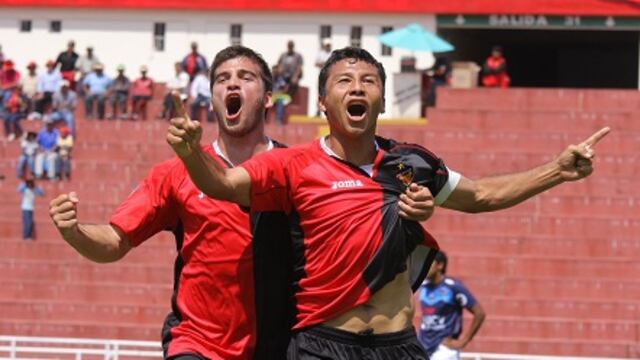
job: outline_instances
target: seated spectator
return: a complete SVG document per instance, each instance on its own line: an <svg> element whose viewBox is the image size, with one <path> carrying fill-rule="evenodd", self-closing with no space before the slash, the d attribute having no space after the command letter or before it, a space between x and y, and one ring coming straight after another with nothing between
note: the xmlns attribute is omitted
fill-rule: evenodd
<svg viewBox="0 0 640 360"><path fill-rule="evenodd" d="M34 171L37 179L43 178L45 169L46 170L48 179L52 180L56 180L56 170L57 156L56 149L59 132L55 128L53 120L44 115L43 120L45 127L38 133L37 142L39 146L35 161L35 167Z"/></svg>
<svg viewBox="0 0 640 360"><path fill-rule="evenodd" d="M295 46L293 41L289 40L287 44L287 51L281 55L278 61L278 71L287 83L287 91L292 98L293 98L298 87L299 82L302 77L303 58L299 53L295 52L294 46Z"/></svg>
<svg viewBox="0 0 640 360"><path fill-rule="evenodd" d="M279 72L278 67L274 66L272 69L273 83L273 99L275 110L275 119L278 124L284 124L285 110L286 106L291 102L291 96L287 92L287 84L286 82Z"/></svg>
<svg viewBox="0 0 640 360"><path fill-rule="evenodd" d="M55 61L50 60L46 62L47 71L39 76L38 79L35 108L35 111L32 117L38 118L49 111L52 101L53 94L59 89L62 82L61 74L55 69Z"/></svg>
<svg viewBox="0 0 640 360"><path fill-rule="evenodd" d="M451 73L449 63L445 57L437 57L433 67L423 73L421 95L422 96L421 100L422 109L435 106L438 87L448 86Z"/></svg>
<svg viewBox="0 0 640 360"><path fill-rule="evenodd" d="M9 142L22 135L22 129L19 122L27 116L28 102L28 98L23 94L21 84L5 91L3 97L2 102L4 122L4 130Z"/></svg>
<svg viewBox="0 0 640 360"><path fill-rule="evenodd" d="M23 240L34 240L34 227L33 214L35 206L35 200L36 196L43 196L44 192L41 188L35 185L35 180L30 178L21 183L18 188L18 192L22 194L22 199L21 203L23 226Z"/></svg>
<svg viewBox="0 0 640 360"><path fill-rule="evenodd" d="M506 60L503 55L502 47L498 46L494 46L492 50L491 56L488 57L483 66L483 73L482 82L485 87L496 87L507 88L510 84L510 78L507 73L507 65Z"/></svg>
<svg viewBox="0 0 640 360"><path fill-rule="evenodd" d="M99 63L94 66L94 71L87 75L83 81L85 92L85 111L87 119L92 119L94 115L94 104L97 104L97 117L100 121L104 119L105 111L105 104L108 92L111 85L111 79L103 73L104 68L102 64Z"/></svg>
<svg viewBox="0 0 640 360"><path fill-rule="evenodd" d="M0 87L2 91L6 91L15 88L20 82L21 75L19 71L14 68L14 63L10 60L5 60L2 67L2 72L0 76Z"/></svg>
<svg viewBox="0 0 640 360"><path fill-rule="evenodd" d="M194 79L191 85L190 94L192 103L191 104L191 115L192 119L200 119L200 113L203 108L207 113L207 119L209 122L213 122L213 113L211 109L211 92L210 83L208 75L208 70L204 69L199 72Z"/></svg>
<svg viewBox="0 0 640 360"><path fill-rule="evenodd" d="M66 125L70 130L72 134L75 133L74 117L74 113L77 103L77 94L70 88L70 84L67 80L63 80L61 88L53 96L53 112L50 116L54 122L64 121Z"/></svg>
<svg viewBox="0 0 640 360"><path fill-rule="evenodd" d="M188 97L187 92L189 85L189 75L182 69L182 65L179 61L174 64L175 76L170 79L166 82L167 93L165 95L163 102L163 108L162 112L159 116L159 118L164 119L169 119L173 117L173 101L171 95L171 91L177 91L181 94L181 98L184 102Z"/></svg>
<svg viewBox="0 0 640 360"><path fill-rule="evenodd" d="M17 177L21 179L29 177L34 175L34 171L35 159L37 151L39 146L37 142L37 133L29 131L23 138L21 142L21 154L18 160L17 169ZM25 166L27 169L29 173L25 172Z"/></svg>
<svg viewBox="0 0 640 360"><path fill-rule="evenodd" d="M35 102L35 98L38 91L38 76L36 72L37 66L35 62L31 61L27 66L28 73L21 79L21 83L23 88L23 92L29 100L28 113L32 112L34 110Z"/></svg>
<svg viewBox="0 0 640 360"><path fill-rule="evenodd" d="M58 164L57 168L59 169L59 178L62 180L66 179L69 180L71 179L71 151L73 147L73 137L70 133L69 129L63 126L59 131L60 135L57 140Z"/></svg>
<svg viewBox="0 0 640 360"><path fill-rule="evenodd" d="M147 67L143 65L140 69L141 76L134 81L131 88L132 102L132 118L136 121L140 116L143 120L147 120L147 104L153 95L153 90L154 84L152 79L147 76Z"/></svg>
<svg viewBox="0 0 640 360"><path fill-rule="evenodd" d="M118 75L113 80L111 88L110 105L111 103L111 113L106 117L113 120L116 116L120 119L125 119L127 116L127 108L131 83L128 77L124 73L125 69L124 65L118 65L117 69Z"/></svg>

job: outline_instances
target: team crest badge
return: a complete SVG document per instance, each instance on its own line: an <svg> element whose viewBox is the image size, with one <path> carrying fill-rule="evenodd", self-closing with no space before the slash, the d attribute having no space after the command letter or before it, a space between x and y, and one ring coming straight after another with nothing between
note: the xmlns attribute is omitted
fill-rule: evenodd
<svg viewBox="0 0 640 360"><path fill-rule="evenodd" d="M401 162L397 167L396 178L406 186L408 187L413 181L414 172L412 167L408 166Z"/></svg>

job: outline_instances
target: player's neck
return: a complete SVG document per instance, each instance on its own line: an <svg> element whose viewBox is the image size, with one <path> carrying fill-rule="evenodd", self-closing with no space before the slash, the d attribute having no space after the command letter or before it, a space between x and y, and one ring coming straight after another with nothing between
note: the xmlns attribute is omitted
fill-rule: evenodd
<svg viewBox="0 0 640 360"><path fill-rule="evenodd" d="M365 135L356 138L341 136L333 133L326 137L326 145L339 157L355 165L359 166L371 164L374 162L377 153L375 143L375 134Z"/></svg>
<svg viewBox="0 0 640 360"><path fill-rule="evenodd" d="M441 273L438 273L433 276L428 278L430 283L436 285L440 284L441 283L445 280L445 275Z"/></svg>
<svg viewBox="0 0 640 360"><path fill-rule="evenodd" d="M217 140L219 148L226 158L234 165L238 165L249 159L255 155L268 149L269 141L262 130L260 131L253 131L241 137L235 137L222 132L220 132Z"/></svg>

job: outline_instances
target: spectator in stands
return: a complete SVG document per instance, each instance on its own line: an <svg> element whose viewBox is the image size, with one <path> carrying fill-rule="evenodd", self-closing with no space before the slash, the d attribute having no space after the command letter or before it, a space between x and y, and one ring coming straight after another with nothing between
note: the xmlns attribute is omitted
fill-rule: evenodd
<svg viewBox="0 0 640 360"><path fill-rule="evenodd" d="M435 62L432 68L423 73L422 86L422 108L431 107L435 106L436 102L437 90L439 87L448 86L451 73L451 71L449 63L447 59L442 57L438 57Z"/></svg>
<svg viewBox="0 0 640 360"><path fill-rule="evenodd" d="M62 180L66 179L69 180L71 179L71 151L73 147L73 137L67 127L62 127L59 131L60 135L57 140L58 163L57 167L59 174L59 178Z"/></svg>
<svg viewBox="0 0 640 360"><path fill-rule="evenodd" d="M510 84L510 78L507 73L507 65L506 60L503 55L503 49L499 46L493 46L491 55L486 60L483 66L483 73L482 82L485 87L496 87L507 88Z"/></svg>
<svg viewBox="0 0 640 360"><path fill-rule="evenodd" d="M111 94L110 98L111 112L107 117L109 119L114 119L116 116L120 119L125 119L128 115L127 107L129 99L129 94L131 86L131 83L129 79L124 73L125 69L124 65L120 64L117 68L118 75L113 80L111 88Z"/></svg>
<svg viewBox="0 0 640 360"><path fill-rule="evenodd" d="M185 57L182 62L182 67L185 72L189 75L191 81L203 70L207 70L208 66L206 59L202 54L198 53L198 44L195 42L191 42L191 52L187 55Z"/></svg>
<svg viewBox="0 0 640 360"><path fill-rule="evenodd" d="M60 71L61 75L65 80L69 81L71 87L75 88L76 84L75 79L76 67L76 63L79 57L79 55L74 51L75 47L75 42L71 40L67 44L67 49L59 54L55 62L55 66L60 66Z"/></svg>
<svg viewBox="0 0 640 360"><path fill-rule="evenodd" d="M38 91L38 76L36 72L37 66L35 62L31 61L27 66L28 73L23 77L22 76L21 82L24 94L26 95L29 100L28 112L34 111L34 100Z"/></svg>
<svg viewBox="0 0 640 360"><path fill-rule="evenodd" d="M100 63L98 57L94 54L93 50L93 46L89 45L86 49L86 55L80 56L76 63L76 68L80 74L78 84L82 84L85 77L91 72L96 64ZM76 90L80 96L84 96L83 92L84 88L80 85L73 90Z"/></svg>
<svg viewBox="0 0 640 360"><path fill-rule="evenodd" d="M28 104L28 99L22 91L22 86L18 84L18 85L6 90L3 95L2 103L4 122L4 130L8 141L12 141L16 138L22 136L22 129L19 122L27 116Z"/></svg>
<svg viewBox="0 0 640 360"><path fill-rule="evenodd" d="M140 118L147 120L147 105L153 95L154 81L147 76L148 68L144 64L140 69L141 76L134 81L131 88L132 104L132 116L133 120Z"/></svg>
<svg viewBox="0 0 640 360"><path fill-rule="evenodd" d="M46 64L47 71L39 76L38 79L36 99L35 110L34 117L41 117L49 108L52 102L52 95L60 88L62 80L60 72L55 69L55 61L49 60Z"/></svg>
<svg viewBox="0 0 640 360"><path fill-rule="evenodd" d="M2 67L3 69L2 73L0 76L0 87L3 92L12 89L17 86L20 82L21 75L19 71L15 69L14 64L12 60L5 60Z"/></svg>
<svg viewBox="0 0 640 360"><path fill-rule="evenodd" d="M18 160L17 167L17 177L21 179L34 175L34 171L35 159L37 151L39 146L37 142L37 133L30 131L23 136L21 143L21 154ZM29 173L25 172L25 166L27 169Z"/></svg>
<svg viewBox="0 0 640 360"><path fill-rule="evenodd" d="M48 179L55 180L57 171L56 167L57 159L56 147L59 134L58 130L55 128L53 120L48 116L43 116L43 122L45 123L45 127L38 133L37 142L39 146L35 161L35 167L34 171L37 179L43 178L45 169L46 170Z"/></svg>
<svg viewBox="0 0 640 360"><path fill-rule="evenodd" d="M3 52L2 51L2 47L0 44L0 68L1 68L5 60L5 57ZM0 71L1 73L1 69Z"/></svg>
<svg viewBox="0 0 640 360"><path fill-rule="evenodd" d="M421 314L419 337L420 341L432 360L460 360L459 352L471 341L481 326L485 318L484 309L467 288L458 280L445 275L448 261L446 254L441 251L436 254L435 259L430 268L426 279L418 291L418 296ZM462 316L463 309L467 309L474 316L469 331L462 335L463 316Z"/></svg>
<svg viewBox="0 0 640 360"><path fill-rule="evenodd" d="M20 184L17 191L22 194L21 208L22 210L23 234L23 240L34 240L34 225L33 214L35 206L35 200L36 196L43 196L44 192L42 188L35 185L35 179L29 178Z"/></svg>
<svg viewBox="0 0 640 360"><path fill-rule="evenodd" d="M77 95L70 87L68 80L63 80L61 88L53 96L53 112L51 115L53 122L63 121L70 130L72 134L75 134L74 116L74 112L77 105Z"/></svg>
<svg viewBox="0 0 640 360"><path fill-rule="evenodd" d="M331 40L328 38L323 38L321 42L321 47L316 58L315 65L318 69L321 69L331 54L332 49Z"/></svg>
<svg viewBox="0 0 640 360"><path fill-rule="evenodd" d="M212 122L214 121L213 113L210 106L211 96L211 91L210 82L207 69L203 69L195 77L191 85L190 94L192 103L191 104L191 117L194 119L200 119L201 110L204 109L207 113L207 121Z"/></svg>
<svg viewBox="0 0 640 360"><path fill-rule="evenodd" d="M87 119L92 119L94 115L93 109L94 107L94 102L97 106L97 117L99 120L103 120L105 115L105 103L111 84L111 79L103 73L104 68L101 63L97 63L94 67L94 71L90 73L85 78L83 82L85 90L85 111Z"/></svg>
<svg viewBox="0 0 640 360"><path fill-rule="evenodd" d="M181 94L181 98L183 101L187 99L188 95L188 91L189 83L190 79L188 74L182 69L182 65L179 61L174 64L175 76L170 79L166 82L167 93L165 95L163 102L163 108L162 112L159 116L159 118L164 119L170 119L173 115L173 103L171 95L171 91L177 91Z"/></svg>
<svg viewBox="0 0 640 360"><path fill-rule="evenodd" d="M294 97L298 87L299 82L302 77L303 58L299 53L295 52L293 40L289 40L287 44L287 51L281 55L278 61L278 70L285 80L287 84L287 91L292 98Z"/></svg>
<svg viewBox="0 0 640 360"><path fill-rule="evenodd" d="M284 124L285 112L286 107L291 101L291 96L287 92L287 84L286 82L279 72L278 66L272 67L273 85L273 99L275 111L275 119L277 123L281 125Z"/></svg>

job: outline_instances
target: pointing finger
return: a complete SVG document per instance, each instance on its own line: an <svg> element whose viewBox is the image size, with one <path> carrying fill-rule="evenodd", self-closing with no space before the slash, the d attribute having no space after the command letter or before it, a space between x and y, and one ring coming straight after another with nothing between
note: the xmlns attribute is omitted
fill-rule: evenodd
<svg viewBox="0 0 640 360"><path fill-rule="evenodd" d="M583 142L583 144L590 147L596 144L609 133L611 129L608 127L604 127L592 135L587 139Z"/></svg>
<svg viewBox="0 0 640 360"><path fill-rule="evenodd" d="M171 97L172 99L176 117L184 118L188 120L190 120L190 119L185 109L179 92L175 90L174 89L171 93Z"/></svg>

